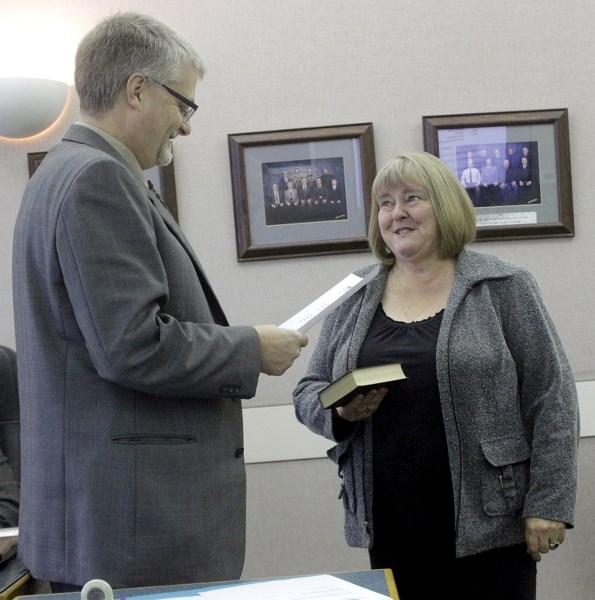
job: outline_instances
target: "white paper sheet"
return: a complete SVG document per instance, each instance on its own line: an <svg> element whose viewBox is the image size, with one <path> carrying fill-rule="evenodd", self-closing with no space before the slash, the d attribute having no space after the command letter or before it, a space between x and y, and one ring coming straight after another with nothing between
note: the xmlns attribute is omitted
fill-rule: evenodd
<svg viewBox="0 0 595 600"><path fill-rule="evenodd" d="M0 528L0 538L5 537L18 537L19 530L18 527L11 527L9 528Z"/></svg>
<svg viewBox="0 0 595 600"><path fill-rule="evenodd" d="M352 273L292 317L279 326L281 327L299 331L304 333L321 320L329 313L350 297L350 296L376 276L380 268L380 266L368 273L364 278L357 276Z"/></svg>
<svg viewBox="0 0 595 600"><path fill-rule="evenodd" d="M275 580L263 582L242 584L205 591L198 594L198 598L202 600L338 600L385 600L390 597L367 589L331 575L319 575L315 576ZM176 600L197 600L197 596L187 598L176 598Z"/></svg>

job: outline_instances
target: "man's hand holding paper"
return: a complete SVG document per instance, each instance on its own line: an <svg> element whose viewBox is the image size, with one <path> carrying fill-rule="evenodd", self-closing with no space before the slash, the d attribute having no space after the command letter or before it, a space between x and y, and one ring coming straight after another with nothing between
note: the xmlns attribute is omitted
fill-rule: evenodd
<svg viewBox="0 0 595 600"><path fill-rule="evenodd" d="M259 325L254 327L258 334L260 342L261 358L261 372L270 375L278 376L283 374L286 370L290 368L295 360L300 354L301 348L306 346L308 342L308 338L303 333L287 328L281 328L274 325Z"/></svg>

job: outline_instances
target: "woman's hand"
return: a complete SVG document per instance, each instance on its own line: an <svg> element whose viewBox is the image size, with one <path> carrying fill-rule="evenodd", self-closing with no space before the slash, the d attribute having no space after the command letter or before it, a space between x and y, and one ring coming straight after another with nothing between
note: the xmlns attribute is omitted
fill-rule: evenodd
<svg viewBox="0 0 595 600"><path fill-rule="evenodd" d="M365 394L360 394L356 396L348 403L336 409L338 415L342 418L348 421L353 422L365 420L373 414L377 409L380 403L384 398L388 392L388 388L379 388L371 390Z"/></svg>
<svg viewBox="0 0 595 600"><path fill-rule="evenodd" d="M525 536L528 552L537 563L541 560L541 555L557 549L563 542L565 537L566 525L562 522L533 517L525 518Z"/></svg>

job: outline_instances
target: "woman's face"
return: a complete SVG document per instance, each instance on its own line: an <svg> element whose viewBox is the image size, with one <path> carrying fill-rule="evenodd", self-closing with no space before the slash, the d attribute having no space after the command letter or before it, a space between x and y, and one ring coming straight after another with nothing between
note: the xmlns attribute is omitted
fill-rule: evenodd
<svg viewBox="0 0 595 600"><path fill-rule="evenodd" d="M385 191L378 197L378 223L383 240L398 260L405 261L415 261L440 257L440 232L433 206L426 191L420 187L399 186Z"/></svg>

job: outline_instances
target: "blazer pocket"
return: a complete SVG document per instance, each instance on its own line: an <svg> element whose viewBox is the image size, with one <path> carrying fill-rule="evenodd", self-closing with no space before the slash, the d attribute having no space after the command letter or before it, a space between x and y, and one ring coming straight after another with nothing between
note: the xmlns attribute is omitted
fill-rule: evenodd
<svg viewBox="0 0 595 600"><path fill-rule="evenodd" d="M505 515L515 513L522 509L528 486L529 466L531 453L531 449L524 437L516 436L484 441L481 442L482 451L488 463L482 475L482 499L485 512L491 516Z"/></svg>
<svg viewBox="0 0 595 600"><path fill-rule="evenodd" d="M190 444L195 444L197 441L196 437L188 435L171 435L149 434L131 434L127 435L118 435L112 436L112 440L114 443L125 444L155 445Z"/></svg>

